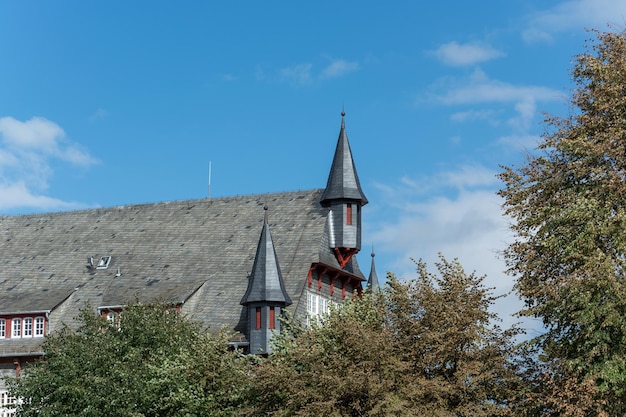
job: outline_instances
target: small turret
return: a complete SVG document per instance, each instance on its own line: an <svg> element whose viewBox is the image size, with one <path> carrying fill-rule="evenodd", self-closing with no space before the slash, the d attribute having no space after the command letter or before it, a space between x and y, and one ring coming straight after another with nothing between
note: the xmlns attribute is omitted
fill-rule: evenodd
<svg viewBox="0 0 626 417"><path fill-rule="evenodd" d="M247 290L240 303L248 308L248 332L247 336L250 344L250 353L257 354L267 354L272 352L270 342L273 331L280 331L280 323L279 318L283 309L287 306L293 304L285 289L284 283L278 262L268 222L267 207L264 207L265 215L263 227L259 241Z"/></svg>
<svg viewBox="0 0 626 417"><path fill-rule="evenodd" d="M378 278L376 271L374 257L375 259L375 254L372 249L371 257L372 257L370 273L366 287L365 291L369 293L380 293L381 291Z"/></svg>

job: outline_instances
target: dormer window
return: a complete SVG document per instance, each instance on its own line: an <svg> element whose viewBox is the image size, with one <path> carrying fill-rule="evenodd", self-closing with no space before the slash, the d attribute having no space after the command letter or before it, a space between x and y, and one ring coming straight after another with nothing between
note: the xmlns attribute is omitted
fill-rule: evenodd
<svg viewBox="0 0 626 417"><path fill-rule="evenodd" d="M109 265L111 260L111 256L102 256L98 262L97 266L95 267L98 269L104 269L108 268Z"/></svg>
<svg viewBox="0 0 626 417"><path fill-rule="evenodd" d="M39 337L45 336L47 326L45 317L32 315L32 313L24 313L12 317L10 316L5 316L0 319L0 339L17 339ZM34 314L42 314L38 312Z"/></svg>

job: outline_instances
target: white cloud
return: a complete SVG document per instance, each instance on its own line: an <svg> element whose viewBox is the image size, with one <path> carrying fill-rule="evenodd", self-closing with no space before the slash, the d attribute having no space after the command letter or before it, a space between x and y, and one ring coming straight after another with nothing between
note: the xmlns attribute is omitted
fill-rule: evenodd
<svg viewBox="0 0 626 417"><path fill-rule="evenodd" d="M455 122L463 122L479 120L488 122L490 124L495 125L499 124L497 117L498 115L495 110L487 109L481 110L474 110L464 111L453 113L450 117L451 120Z"/></svg>
<svg viewBox="0 0 626 417"><path fill-rule="evenodd" d="M289 82L302 85L308 85L316 81L321 81L344 76L359 69L358 62L341 59L335 59L320 71L314 71L314 67L312 63L300 63L282 68L278 71L279 80ZM265 78L260 77L256 77L261 80Z"/></svg>
<svg viewBox="0 0 626 417"><path fill-rule="evenodd" d="M358 62L350 62L342 59L338 59L330 63L321 73L320 78L334 78L339 77L359 69L359 65Z"/></svg>
<svg viewBox="0 0 626 417"><path fill-rule="evenodd" d="M562 99L564 96L562 92L550 88L538 86L517 86L506 82L489 79L485 73L481 70L477 68L468 79L459 80L455 85L450 86L449 90L437 97L440 102L447 105L486 103L521 102L552 101Z"/></svg>
<svg viewBox="0 0 626 417"><path fill-rule="evenodd" d="M441 45L438 49L434 51L434 55L445 64L453 66L468 66L487 61L504 56L503 52L499 51L487 44L477 42L464 44L460 44L454 41Z"/></svg>
<svg viewBox="0 0 626 417"><path fill-rule="evenodd" d="M498 144L502 145L506 148L511 149L515 151L527 151L529 152L535 149L539 143L540 137L536 135L525 134L519 135L512 134L510 135L504 136L498 139Z"/></svg>
<svg viewBox="0 0 626 417"><path fill-rule="evenodd" d="M394 220L383 224L376 224L372 239L379 251L384 248L386 256L393 254L393 261L389 268L399 276L409 278L415 277L415 267L410 258L421 258L434 268L433 263L438 260L438 253L442 253L447 259L458 258L468 273L474 271L479 275L487 275L485 286L495 288L494 295L510 294L514 280L503 272L506 268L500 254L512 237L501 209L502 200L496 195L498 181L494 172L482 166L464 166L458 170L440 173L432 177L402 180L400 184L382 187L385 201L396 201L395 215L389 218ZM492 309L500 315L507 327L520 320L511 315L522 308L522 302L513 294L498 301ZM538 324L527 321L525 326L534 329L541 328ZM438 185L425 190L420 184L434 183Z"/></svg>
<svg viewBox="0 0 626 417"><path fill-rule="evenodd" d="M0 183L0 210L4 211L28 207L43 210L64 210L84 207L84 204L68 202L42 195L38 195L33 193L24 182L19 182L10 184Z"/></svg>
<svg viewBox="0 0 626 417"><path fill-rule="evenodd" d="M35 117L26 122L22 122L10 117L2 117L0 120L0 134L2 134L6 145L11 147L38 150L49 153L54 151L58 139L64 137L65 133L61 127L45 118Z"/></svg>
<svg viewBox="0 0 626 417"><path fill-rule="evenodd" d="M559 101L566 102L567 98L563 92L547 87L527 85L516 85L506 82L489 78L484 71L477 69L470 76L463 78L453 78L449 77L439 80L434 88L435 92L433 96L428 97L430 102L438 102L447 106L472 106L472 108L455 112L450 116L452 121L459 122L482 120L493 126L499 126L505 123L511 130L513 135L526 137L534 126L538 114L538 103L543 103ZM498 109L489 108L485 106L492 106ZM508 116L506 120L501 119Z"/></svg>
<svg viewBox="0 0 626 417"><path fill-rule="evenodd" d="M522 35L523 39L528 42L547 41L552 40L554 34L562 32L587 28L605 29L606 25L611 23L623 28L626 17L626 3L622 0L572 0L563 2L545 10L534 13L529 17L527 26Z"/></svg>
<svg viewBox="0 0 626 417"><path fill-rule="evenodd" d="M53 174L52 161L57 160L76 166L86 167L98 162L90 154L79 145L68 140L64 130L57 124L44 118L36 117L24 122L15 119L11 117L1 117L0 122L0 209L12 209L22 207L29 207L39 209L60 209L76 207L76 203L69 203L46 196L42 194L48 187L49 180Z"/></svg>
<svg viewBox="0 0 626 417"><path fill-rule="evenodd" d="M282 79L299 84L306 84L310 83L312 78L311 74L312 64L308 63L303 63L280 69L279 73Z"/></svg>

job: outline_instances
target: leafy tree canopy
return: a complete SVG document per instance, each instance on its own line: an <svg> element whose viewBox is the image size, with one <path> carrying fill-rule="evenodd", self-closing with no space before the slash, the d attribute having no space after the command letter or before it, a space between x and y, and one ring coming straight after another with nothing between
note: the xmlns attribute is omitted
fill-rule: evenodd
<svg viewBox="0 0 626 417"><path fill-rule="evenodd" d="M148 306L137 304L125 308L118 323L110 323L94 314L93 308L85 307L80 314L80 327L75 331L66 327L56 334L49 336L44 343L45 359L31 364L25 368L23 377L9 380L12 395L24 399L17 407L18 415L38 417L67 416L102 417L115 416L217 416L238 415L234 410L240 405L245 389L247 363L237 353L228 351L227 335L223 333L215 337L201 331L200 326L164 305Z"/></svg>
<svg viewBox="0 0 626 417"><path fill-rule="evenodd" d="M547 332L532 342L539 349L547 367L544 371L543 394L551 409L569 415L623 415L626 411L626 267L626 138L626 32L594 32L595 38L589 42L585 52L576 57L572 72L575 85L570 98L572 114L567 117L550 116L545 120L546 130L537 152L529 156L527 162L519 168L506 167L500 176L506 186L499 194L504 197L506 213L514 219L512 227L518 238L505 252L510 272L517 277L516 289L527 307L520 314L541 318Z"/></svg>
<svg viewBox="0 0 626 417"><path fill-rule="evenodd" d="M350 416L486 416L509 415L508 401L516 387L517 379L512 362L513 339L518 330L503 331L493 324L495 317L488 309L494 299L489 290L482 285L483 277L465 273L457 261L447 261L442 257L437 266L438 274L430 273L423 262L417 262L418 278L405 282L388 275L389 283L383 295L370 294L332 310L320 324L307 329L293 325L276 340L277 348L269 361L259 366L254 374L252 391L256 396L256 407L252 411L253 415Z"/></svg>

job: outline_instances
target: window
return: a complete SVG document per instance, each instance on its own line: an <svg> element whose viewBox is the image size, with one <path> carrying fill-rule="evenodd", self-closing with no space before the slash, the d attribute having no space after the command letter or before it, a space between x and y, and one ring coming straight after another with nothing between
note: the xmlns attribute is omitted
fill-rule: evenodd
<svg viewBox="0 0 626 417"><path fill-rule="evenodd" d="M328 313L329 309L329 300L325 298L320 295L309 292L307 292L307 315L306 324L309 325L311 324L313 320L318 321L320 316Z"/></svg>
<svg viewBox="0 0 626 417"><path fill-rule="evenodd" d="M4 319L0 319L0 338L5 338L6 336L6 320Z"/></svg>
<svg viewBox="0 0 626 417"><path fill-rule="evenodd" d="M261 329L262 325L261 316L261 307L256 307L256 329Z"/></svg>
<svg viewBox="0 0 626 417"><path fill-rule="evenodd" d="M45 322L44 317L36 317L35 320L35 331L34 335L35 337L39 337L44 336L44 324Z"/></svg>
<svg viewBox="0 0 626 417"><path fill-rule="evenodd" d="M114 325L116 320L116 317L115 312L110 311L106 314L106 318L108 322L112 325Z"/></svg>
<svg viewBox="0 0 626 417"><path fill-rule="evenodd" d="M23 323L23 337L32 337L33 333L33 319L29 317L28 318L24 318Z"/></svg>
<svg viewBox="0 0 626 417"><path fill-rule="evenodd" d="M352 205L351 203L347 203L346 208L346 224L348 225L352 225Z"/></svg>
<svg viewBox="0 0 626 417"><path fill-rule="evenodd" d="M271 329L275 329L275 307L271 306L270 308L269 306L269 319L268 328Z"/></svg>
<svg viewBox="0 0 626 417"><path fill-rule="evenodd" d="M21 331L22 319L18 318L14 318L12 321L12 332L11 337L21 337Z"/></svg>
<svg viewBox="0 0 626 417"><path fill-rule="evenodd" d="M14 407L16 402L15 398L10 396L8 391L0 391L0 416L5 417L13 417L15 411Z"/></svg>

